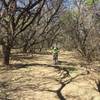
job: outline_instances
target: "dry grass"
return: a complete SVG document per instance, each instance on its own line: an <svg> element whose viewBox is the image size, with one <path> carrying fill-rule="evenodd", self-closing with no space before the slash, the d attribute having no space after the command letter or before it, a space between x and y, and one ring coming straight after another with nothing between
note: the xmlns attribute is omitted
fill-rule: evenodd
<svg viewBox="0 0 100 100"><path fill-rule="evenodd" d="M58 90L61 85L59 81L60 79L61 81L61 76L60 71L53 66L52 65L52 55L44 55L36 54L32 56L31 55L27 56L19 55L14 56L13 60L11 60L11 69L7 70L3 69L0 70L0 97L1 99L0 100L7 100L4 98L8 98L11 100L59 100L59 99L55 91ZM96 72L92 72L88 75L81 75L68 84L66 84L64 88L61 91L61 92L66 99L67 100L100 100L100 95L95 88L96 88L95 79L99 78L99 74L95 73ZM73 77L82 72L85 72L85 68L84 67L86 62L85 62L78 57L74 52L67 52L69 51L63 52L61 51L59 56L60 64L61 67L65 67L69 70L71 77ZM96 62L91 65L92 66L100 66L100 63ZM69 79L69 77L65 78L68 79Z"/></svg>

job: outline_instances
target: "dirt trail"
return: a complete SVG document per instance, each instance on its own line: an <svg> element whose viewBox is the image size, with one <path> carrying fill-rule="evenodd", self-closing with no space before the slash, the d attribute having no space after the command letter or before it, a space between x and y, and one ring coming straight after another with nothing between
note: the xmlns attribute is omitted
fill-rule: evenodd
<svg viewBox="0 0 100 100"><path fill-rule="evenodd" d="M43 55L37 54L32 57L29 56L28 59L24 57L21 58L23 58L22 60L16 59L11 62L13 68L7 71L2 69L0 72L0 100L96 100L100 100L100 95L95 88L96 88L95 80L93 79L98 78L99 75L95 73L85 74L80 75L81 73L85 73L85 72L84 68L80 67L83 62L81 61L83 60L78 60L77 56L74 56L75 54L71 52L66 52L62 53L62 51L59 58L60 61L59 66L66 68L69 72L71 76L67 76L66 78L62 78L62 72L66 74L62 69L60 72L58 68L54 68L57 66L52 66L52 56L50 55ZM61 91L61 95L59 94L59 90L62 85L64 85ZM76 77L72 79L74 80L69 80L72 78L70 77ZM62 84L65 82L67 84ZM62 95L62 99L61 98Z"/></svg>

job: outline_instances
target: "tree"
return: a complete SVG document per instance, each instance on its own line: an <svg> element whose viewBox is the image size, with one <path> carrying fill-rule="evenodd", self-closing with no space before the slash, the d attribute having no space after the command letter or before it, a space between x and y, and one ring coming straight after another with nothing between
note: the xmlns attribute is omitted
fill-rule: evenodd
<svg viewBox="0 0 100 100"><path fill-rule="evenodd" d="M71 47L75 47L79 52L82 56L82 57L86 58L86 60L90 62L91 61L95 58L95 53L97 53L96 50L98 46L99 42L99 37L98 39L99 35L97 29L97 24L94 19L95 19L95 14L93 9L91 7L91 9L87 6L83 0L75 0L75 9L70 10L66 11L66 14L64 18L63 17L64 21L62 19L63 26L64 26L63 30L65 30L64 34L66 31L66 37L69 38L69 42L71 46L71 42L73 42L72 44L73 46Z"/></svg>
<svg viewBox="0 0 100 100"><path fill-rule="evenodd" d="M3 54L3 64L8 65L9 65L9 61L11 50L14 46L16 44L16 40L19 36L20 37L24 30L25 30L32 24L36 24L36 22L39 22L41 13L43 13L43 9L45 8L45 4L50 2L46 0L39 0L33 1L35 0L29 0L26 2L22 0L0 0L1 10L0 23L1 31L0 35L1 37L0 42L2 46ZM57 3L58 1L58 5L54 8L51 9L55 9L51 16L47 22L47 23L44 29L48 26L51 21L53 17L59 9L60 7L60 3L61 5L62 0L56 0ZM53 4L54 2L54 0L49 1ZM41 34L42 36L42 33Z"/></svg>

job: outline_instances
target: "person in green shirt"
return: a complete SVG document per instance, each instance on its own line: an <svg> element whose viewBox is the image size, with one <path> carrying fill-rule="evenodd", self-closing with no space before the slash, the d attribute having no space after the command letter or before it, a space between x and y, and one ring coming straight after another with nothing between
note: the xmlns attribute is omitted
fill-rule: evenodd
<svg viewBox="0 0 100 100"><path fill-rule="evenodd" d="M53 61L55 65L58 64L58 57L59 49L57 47L53 47L52 50L53 57Z"/></svg>

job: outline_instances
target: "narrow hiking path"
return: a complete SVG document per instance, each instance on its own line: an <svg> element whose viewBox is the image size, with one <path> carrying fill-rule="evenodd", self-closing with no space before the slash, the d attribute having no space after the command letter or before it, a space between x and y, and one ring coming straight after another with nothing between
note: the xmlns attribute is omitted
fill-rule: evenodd
<svg viewBox="0 0 100 100"><path fill-rule="evenodd" d="M30 57L26 57L22 55L19 55L19 59L18 56L12 62L11 60L12 65L11 66L12 68L8 70L2 69L0 71L0 100L100 100L100 95L95 88L96 88L95 79L99 77L99 75L94 72L89 74L88 75L83 67L79 67L83 64L83 61L76 56L74 52L61 52L59 59L60 60L59 65L58 67L52 65L52 56L50 55L44 55L36 54L32 56L34 57L28 56ZM70 76L67 76L66 71L62 69L65 68L66 68L68 72L69 70ZM60 69L62 70L59 70L59 67L64 67ZM66 75L65 76L65 77L62 76Z"/></svg>

